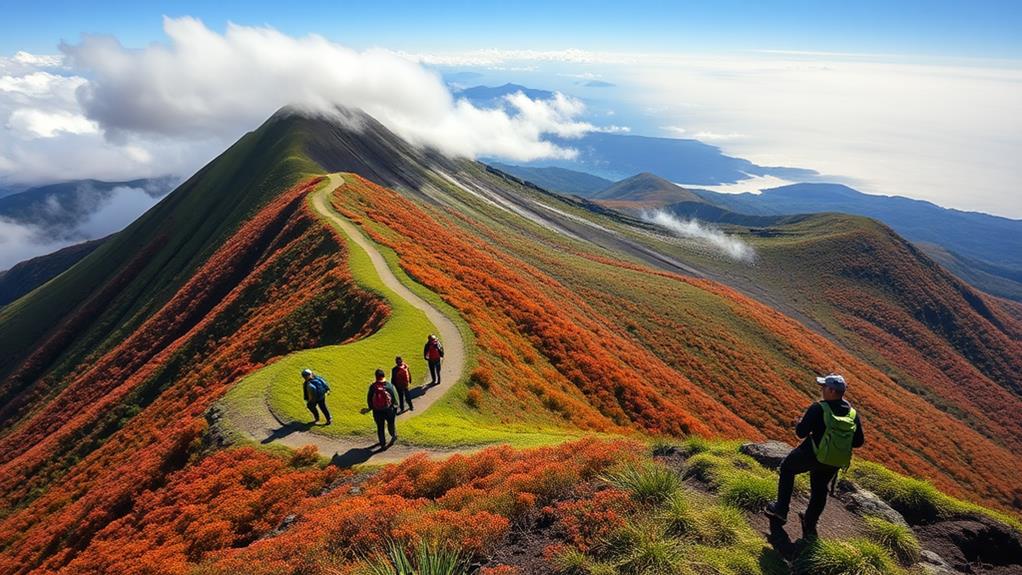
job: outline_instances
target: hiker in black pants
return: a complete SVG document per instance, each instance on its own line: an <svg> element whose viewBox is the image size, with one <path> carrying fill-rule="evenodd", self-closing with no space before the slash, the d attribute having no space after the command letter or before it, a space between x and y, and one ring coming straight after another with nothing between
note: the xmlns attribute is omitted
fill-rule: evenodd
<svg viewBox="0 0 1022 575"><path fill-rule="evenodd" d="M821 389L822 401L812 404L797 423L795 429L796 435L804 440L799 446L790 452L779 467L778 500L768 505L764 513L782 525L786 523L796 475L806 472L810 474L810 500L802 520L803 540L817 537L817 524L826 504L828 486L840 469L851 461L851 449L864 445L864 436L859 416L843 396L847 387L844 378L840 375L832 374L825 377L816 377Z"/></svg>
<svg viewBox="0 0 1022 575"><path fill-rule="evenodd" d="M414 411L410 389L412 378L408 364L403 361L402 357L399 356L395 358L395 365L391 371L391 382L397 391L399 402L399 412L404 412L406 400L408 405L408 409Z"/></svg>
<svg viewBox="0 0 1022 575"><path fill-rule="evenodd" d="M377 369L375 373L375 380L369 387L367 395L367 411L372 411L377 430L380 448L385 451L389 446L385 440L384 427L385 423L391 437L390 445L397 441L397 437L395 425L397 396L394 386L385 379L385 372L381 369Z"/></svg>
<svg viewBox="0 0 1022 575"><path fill-rule="evenodd" d="M319 413L317 409L321 410L326 419L325 425L329 425L333 422L330 413L326 405L325 399L326 395L330 390L328 385L320 376L316 375L309 369L304 369L301 373L304 381L303 386L303 396L306 403L307 407L314 417L313 423L319 422Z"/></svg>
<svg viewBox="0 0 1022 575"><path fill-rule="evenodd" d="M430 334L424 347L423 352L424 359L427 361L431 378L431 386L439 385L441 382L441 367L444 354L443 346L439 341L436 335Z"/></svg>

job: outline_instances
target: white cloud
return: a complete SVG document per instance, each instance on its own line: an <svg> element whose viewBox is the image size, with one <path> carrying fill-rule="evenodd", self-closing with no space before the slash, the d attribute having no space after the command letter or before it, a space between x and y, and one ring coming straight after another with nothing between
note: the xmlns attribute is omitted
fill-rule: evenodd
<svg viewBox="0 0 1022 575"><path fill-rule="evenodd" d="M394 52L375 48L359 52L315 35L295 38L269 28L229 25L223 34L216 33L194 18L164 19L164 30L170 42L130 51L109 37L86 37L80 44L61 46L71 67L91 79L77 91L85 113L115 139L125 133L186 137L203 135L232 140L270 115L274 110L289 104L320 112L332 110L337 105L363 109L403 137L418 145L427 145L454 156L492 155L521 160L571 155L571 151L558 148L541 139L545 134L578 135L595 127L572 119L583 111L581 102L560 95L552 101L535 101L520 95L510 101L515 113L477 109L465 101L456 101L437 74Z"/></svg>
<svg viewBox="0 0 1022 575"><path fill-rule="evenodd" d="M728 235L717 229L705 225L694 219L683 220L664 210L645 211L641 218L668 230L677 236L696 240L705 244L732 259L748 263L754 261L756 257L755 249L740 239Z"/></svg>
<svg viewBox="0 0 1022 575"><path fill-rule="evenodd" d="M775 54L741 59L698 57L635 67L627 77L637 106L659 109L658 115L669 125L698 126L690 137L714 142L730 155L746 158L759 164L804 167L854 182L864 192L915 197L958 209L986 211L1011 217L1022 217L1022 199L1017 191L1022 172L1022 64L1003 62L998 65L926 64L852 60L805 54L791 59Z"/></svg>
<svg viewBox="0 0 1022 575"><path fill-rule="evenodd" d="M12 112L8 120L9 129L31 136L46 138L56 137L61 131L72 134L83 134L98 133L98 125L83 116L64 111L58 111L48 112L41 110L29 108L19 108Z"/></svg>
<svg viewBox="0 0 1022 575"><path fill-rule="evenodd" d="M743 139L749 137L745 134L730 132L732 133L720 133L709 131L699 131L691 137L694 139L704 141L727 141Z"/></svg>
<svg viewBox="0 0 1022 575"><path fill-rule="evenodd" d="M683 127L679 126L670 125L666 126L662 126L659 128L676 137L681 137L683 136L688 137L687 134L688 131Z"/></svg>
<svg viewBox="0 0 1022 575"><path fill-rule="evenodd" d="M40 207L40 217L35 221L16 221L0 218L0 270L7 269L21 261L49 253L83 241L101 238L121 230L157 203L161 197L152 190L122 186L113 188L109 193L99 194L80 187L77 194L84 199L72 201L71 205L65 205L54 196L50 196ZM61 222L48 225L40 223L43 217L52 218L50 222ZM157 192L164 193L166 189L160 188Z"/></svg>

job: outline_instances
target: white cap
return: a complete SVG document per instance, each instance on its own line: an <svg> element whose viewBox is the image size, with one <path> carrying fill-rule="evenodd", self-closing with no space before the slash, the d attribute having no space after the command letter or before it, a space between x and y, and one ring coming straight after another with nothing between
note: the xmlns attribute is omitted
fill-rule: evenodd
<svg viewBox="0 0 1022 575"><path fill-rule="evenodd" d="M817 377L816 379L818 384L833 388L839 391L845 391L847 386L845 380L842 375L836 374L830 374L823 377Z"/></svg>
<svg viewBox="0 0 1022 575"><path fill-rule="evenodd" d="M302 370L301 374L303 377L307 377L312 375L313 373L311 369L307 368L306 368Z"/></svg>

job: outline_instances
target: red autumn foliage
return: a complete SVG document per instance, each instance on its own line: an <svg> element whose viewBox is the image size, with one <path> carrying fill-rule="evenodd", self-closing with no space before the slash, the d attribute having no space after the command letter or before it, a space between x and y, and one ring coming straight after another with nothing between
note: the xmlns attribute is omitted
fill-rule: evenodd
<svg viewBox="0 0 1022 575"><path fill-rule="evenodd" d="M453 546L474 557L483 557L501 542L516 519L540 512L543 506L554 521L577 521L588 512L591 519L600 516L598 509L601 504L615 505L610 497L598 496L596 505L578 502L576 506L561 503L593 496L592 482L612 465L632 460L641 450L637 444L623 441L609 442L586 440L548 448L520 450L496 446L468 456L457 455L439 462L420 455L384 468L360 486L357 494L341 488L305 504L312 509L303 512L286 532L254 542L245 549L226 550L209 555L200 573L225 574L241 565L274 565L274 573L289 575L350 567L353 562L384 549L388 541L394 540L413 547L419 540Z"/></svg>
<svg viewBox="0 0 1022 575"><path fill-rule="evenodd" d="M605 322L575 294L538 269L422 212L420 208L392 191L352 175L335 195L334 206L356 222L365 218L385 224L393 233L377 233L372 226L364 226L376 241L392 247L400 255L402 267L460 311L472 327L479 346L490 357L480 360L481 367L503 377L490 391L504 400L533 394L543 405L583 428L614 430L631 426L657 433L760 436L759 432L653 354L607 327ZM655 382L672 382L670 394L658 389ZM586 397L580 402L578 392Z"/></svg>
<svg viewBox="0 0 1022 575"><path fill-rule="evenodd" d="M25 573L41 567L55 571L72 560L103 529L128 513L144 491L159 487L168 474L185 466L196 450L205 427L204 412L232 383L268 359L265 337L281 333L282 326L301 332L283 338L294 345L319 345L321 340L353 337L376 328L387 313L378 298L353 286L345 265L344 244L333 230L321 226L303 199L318 181L313 179L284 192L240 228L165 305L118 345L69 378L60 393L0 440L0 510L0 545L5 551L0 562L0 573ZM195 549L215 548L227 541L225 523L189 523ZM330 310L342 311L343 322L294 324L293 317L330 317ZM56 425L52 413L66 415Z"/></svg>
<svg viewBox="0 0 1022 575"><path fill-rule="evenodd" d="M548 409L560 411L577 426L604 429L601 418L578 412L572 386L583 392L605 421L661 432L699 431L736 437L791 437L789 420L813 400L817 391L810 376L837 369L855 378L850 398L859 408L870 436L864 454L904 473L929 478L948 492L1005 508L1019 497L1017 481L1022 465L999 440L982 433L897 384L880 371L779 312L718 283L673 274L579 250L573 254L600 266L574 265L551 250L531 249L528 242L454 211L424 210L392 191L351 176L335 197L335 206L362 225L376 240L395 249L405 270L460 311L472 327L482 353L479 367L494 374L491 393L507 403L524 394L535 394ZM696 289L714 300L715 309L703 312L698 304L674 305L681 283ZM979 420L1014 434L1009 412ZM1014 320L992 305L989 315L1006 326ZM1004 395L996 386L980 385L992 398ZM1015 353L1003 342L996 344L1007 353ZM827 253L847 253L831 246Z"/></svg>

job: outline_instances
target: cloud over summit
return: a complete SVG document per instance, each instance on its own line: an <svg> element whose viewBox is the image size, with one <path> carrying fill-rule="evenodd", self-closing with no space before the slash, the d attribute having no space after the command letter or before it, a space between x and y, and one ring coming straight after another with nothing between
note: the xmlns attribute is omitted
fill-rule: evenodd
<svg viewBox="0 0 1022 575"><path fill-rule="evenodd" d="M60 46L71 69L90 79L76 91L85 115L115 140L127 133L174 137L208 136L223 139L236 138L284 105L325 113L339 105L362 109L414 144L430 146L453 156L493 155L518 160L570 156L571 152L544 141L543 135L576 136L596 128L575 118L584 111L581 102L560 95L549 101L533 100L519 93L508 97L508 106L502 109L481 109L464 100L456 100L437 74L397 53L381 49L357 51L315 35L294 38L273 29L229 24L223 35L211 30L198 20L187 18L164 18L167 44L153 44L140 50L129 50L112 37L87 36L78 44Z"/></svg>

